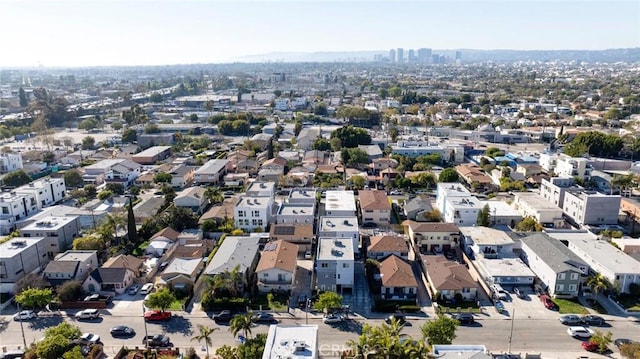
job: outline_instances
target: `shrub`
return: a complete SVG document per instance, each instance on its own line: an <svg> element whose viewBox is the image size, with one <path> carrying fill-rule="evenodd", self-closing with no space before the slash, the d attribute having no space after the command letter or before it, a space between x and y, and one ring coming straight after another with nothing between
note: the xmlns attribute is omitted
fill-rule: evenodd
<svg viewBox="0 0 640 359"><path fill-rule="evenodd" d="M400 311L406 313L415 313L420 311L420 307L416 305L404 305L399 307Z"/></svg>
<svg viewBox="0 0 640 359"><path fill-rule="evenodd" d="M209 291L203 294L201 303L202 307L205 311L228 310L244 310L249 304L249 300L244 298L215 298Z"/></svg>

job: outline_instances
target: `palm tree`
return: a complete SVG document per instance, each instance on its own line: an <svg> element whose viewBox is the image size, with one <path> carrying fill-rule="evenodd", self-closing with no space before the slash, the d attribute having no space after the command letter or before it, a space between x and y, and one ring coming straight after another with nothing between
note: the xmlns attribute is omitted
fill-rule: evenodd
<svg viewBox="0 0 640 359"><path fill-rule="evenodd" d="M243 279L242 274L240 271L240 265L236 265L233 269L233 270L227 272L228 277L231 285L232 291L235 295L236 296L238 296L243 284Z"/></svg>
<svg viewBox="0 0 640 359"><path fill-rule="evenodd" d="M248 335L251 335L251 329L254 325L253 320L253 314L250 310L249 312L243 314L239 314L232 318L229 329L232 333L234 337L240 332L242 332L244 337L248 339Z"/></svg>
<svg viewBox="0 0 640 359"><path fill-rule="evenodd" d="M191 341L196 341L200 344L203 340L205 342L206 350L206 357L209 358L209 353L208 349L211 344L212 346L211 334L216 331L220 329L218 328L213 328L206 326L200 324L199 326L198 324L199 334L191 338Z"/></svg>
<svg viewBox="0 0 640 359"><path fill-rule="evenodd" d="M220 203L224 201L224 199L219 188L217 187L207 187L204 193L204 196L213 204Z"/></svg>
<svg viewBox="0 0 640 359"><path fill-rule="evenodd" d="M603 291L610 288L610 284L607 278L605 277L600 273L595 273L595 274L588 277L586 283L587 285L591 287L597 297L600 291Z"/></svg>
<svg viewBox="0 0 640 359"><path fill-rule="evenodd" d="M127 223L124 217L120 214L107 214L105 217L105 224L110 228L113 230L114 238L115 242L119 242L118 239L118 229L123 228L126 224Z"/></svg>

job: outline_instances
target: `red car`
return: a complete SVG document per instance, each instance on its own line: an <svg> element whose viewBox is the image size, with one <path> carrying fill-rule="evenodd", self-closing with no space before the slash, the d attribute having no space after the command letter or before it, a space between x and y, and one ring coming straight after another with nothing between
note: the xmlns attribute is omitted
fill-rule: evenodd
<svg viewBox="0 0 640 359"><path fill-rule="evenodd" d="M586 350L590 352L600 352L600 349L598 344L594 342L590 341L583 341L582 343L582 347Z"/></svg>
<svg viewBox="0 0 640 359"><path fill-rule="evenodd" d="M540 298L541 302L544 304L545 308L552 310L555 309L555 304L548 295L541 295Z"/></svg>
<svg viewBox="0 0 640 359"><path fill-rule="evenodd" d="M171 319L171 312L165 311L165 312L157 310L151 310L153 311L149 311L145 312L144 317L146 321L166 321Z"/></svg>

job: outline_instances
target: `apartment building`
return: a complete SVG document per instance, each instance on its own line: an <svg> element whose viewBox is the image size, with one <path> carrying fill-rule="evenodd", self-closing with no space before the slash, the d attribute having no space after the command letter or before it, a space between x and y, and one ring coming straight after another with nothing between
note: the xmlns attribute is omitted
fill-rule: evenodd
<svg viewBox="0 0 640 359"><path fill-rule="evenodd" d="M36 193L16 193L16 191L0 193L0 234L7 235L16 229L16 222L38 212L40 208Z"/></svg>
<svg viewBox="0 0 640 359"><path fill-rule="evenodd" d="M558 158L556 163L555 172L559 177L576 177L582 179L588 179L589 173L590 175L590 170L587 165L588 160L585 158L563 157Z"/></svg>
<svg viewBox="0 0 640 359"><path fill-rule="evenodd" d="M515 209L519 211L524 217L532 217L543 226L547 228L560 228L564 226L564 222L562 209L551 203L537 193L520 192L522 193L516 193L513 205Z"/></svg>
<svg viewBox="0 0 640 359"><path fill-rule="evenodd" d="M436 205L442 214L446 209L446 199L454 197L470 197L471 193L460 183L438 183L436 193Z"/></svg>
<svg viewBox="0 0 640 359"><path fill-rule="evenodd" d="M360 190L359 193L360 215L363 223L374 223L379 226L388 226L390 222L391 210L391 205L385 191L381 190Z"/></svg>
<svg viewBox="0 0 640 359"><path fill-rule="evenodd" d="M66 194L66 186L63 178L55 178L47 177L45 178L39 179L28 184L15 189L16 193L34 194L36 197L40 207L47 207L58 203L63 200Z"/></svg>
<svg viewBox="0 0 640 359"><path fill-rule="evenodd" d="M78 216L59 216L49 215L20 229L21 236L26 237L43 237L45 241L46 252L50 259L53 259L56 254L61 253L70 248L74 239L80 236L81 230L81 224Z"/></svg>
<svg viewBox="0 0 640 359"><path fill-rule="evenodd" d="M3 173L8 173L13 171L18 170L23 168L22 155L19 153L2 153L0 156L0 173L5 174Z"/></svg>
<svg viewBox="0 0 640 359"><path fill-rule="evenodd" d="M325 216L333 216L337 217L342 216L357 216L357 211L355 197L353 191L345 191L332 190L326 191L325 208Z"/></svg>
<svg viewBox="0 0 640 359"><path fill-rule="evenodd" d="M474 226L477 222L478 214L482 208L482 203L475 197L470 196L466 197L455 197L447 198L445 206L445 211L442 213L445 223L454 223L459 226Z"/></svg>
<svg viewBox="0 0 640 359"><path fill-rule="evenodd" d="M564 200L566 191L571 188L575 188L575 181L573 177L554 177L547 179L543 179L540 186L540 195L544 198L549 202L555 205L560 208L563 208L564 204Z"/></svg>
<svg viewBox="0 0 640 359"><path fill-rule="evenodd" d="M194 180L196 184L209 184L216 185L221 183L224 177L230 168L230 162L225 159L214 159L207 162L199 168L195 170L194 175Z"/></svg>
<svg viewBox="0 0 640 359"><path fill-rule="evenodd" d="M319 237L318 242L318 247L316 259L316 267L317 283L318 289L323 291L327 290L342 293L343 289L348 288L353 288L354 278L354 251L353 242L348 239Z"/></svg>
<svg viewBox="0 0 640 359"><path fill-rule="evenodd" d="M337 238L351 241L351 247L356 253L360 253L359 244L359 226L357 217L353 216L346 216L342 217L320 217L318 227L318 237L329 238Z"/></svg>
<svg viewBox="0 0 640 359"><path fill-rule="evenodd" d="M0 244L0 291L4 293L13 293L15 289L14 287L15 283L28 274L39 272L44 269L49 261L46 251L44 238L33 238L16 237L4 243Z"/></svg>
<svg viewBox="0 0 640 359"><path fill-rule="evenodd" d="M578 225L584 225L618 224L621 198L619 195L606 195L593 191L580 190L578 191L568 191L565 195L563 210L565 214L572 218Z"/></svg>
<svg viewBox="0 0 640 359"><path fill-rule="evenodd" d="M276 215L275 223L280 224L314 224L315 216L315 203L310 204L304 203L285 203L287 202L281 204Z"/></svg>

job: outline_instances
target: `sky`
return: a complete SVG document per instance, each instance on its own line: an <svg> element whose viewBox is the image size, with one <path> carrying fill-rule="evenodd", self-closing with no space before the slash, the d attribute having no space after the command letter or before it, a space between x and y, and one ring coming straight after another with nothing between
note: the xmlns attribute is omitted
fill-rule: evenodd
<svg viewBox="0 0 640 359"><path fill-rule="evenodd" d="M461 1L455 0L374 1L306 0L291 1L269 0L154 0L83 0L0 0L0 67L63 66L153 65L232 62L245 56L281 52L297 52L387 50L392 48L473 49L555 50L564 49L584 49L595 50L640 47L640 1L542 0Z"/></svg>

